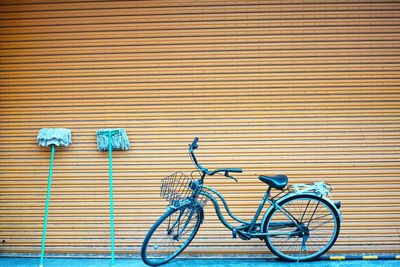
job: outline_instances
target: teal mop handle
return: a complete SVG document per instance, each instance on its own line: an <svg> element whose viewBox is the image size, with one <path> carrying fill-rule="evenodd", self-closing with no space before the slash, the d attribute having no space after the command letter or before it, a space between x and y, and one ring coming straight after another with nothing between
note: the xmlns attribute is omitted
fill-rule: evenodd
<svg viewBox="0 0 400 267"><path fill-rule="evenodd" d="M55 152L55 145L51 145L51 154L49 171L47 187L45 210L43 228L40 258L40 267L43 267L44 257L45 248L46 236L47 228L48 212L49 208L50 196L52 177L52 172L54 160Z"/></svg>
<svg viewBox="0 0 400 267"><path fill-rule="evenodd" d="M115 267L115 260L114 239L114 220L113 189L113 184L112 157L112 134L116 134L114 132L110 131L108 131L108 137L109 145L108 143L109 159L109 181L110 201L110 223L111 253L111 267Z"/></svg>

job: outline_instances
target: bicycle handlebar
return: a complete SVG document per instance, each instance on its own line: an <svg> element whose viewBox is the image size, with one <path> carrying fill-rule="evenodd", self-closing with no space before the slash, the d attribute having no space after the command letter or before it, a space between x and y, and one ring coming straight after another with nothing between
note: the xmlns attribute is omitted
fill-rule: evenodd
<svg viewBox="0 0 400 267"><path fill-rule="evenodd" d="M219 168L213 171L209 171L208 169L203 167L198 161L194 153L194 150L198 148L198 143L197 145L199 138L197 137L196 136L191 144L189 144L189 152L193 161L197 168L206 174L210 176L215 174L217 173L224 172L224 176L228 178L234 179L237 183L237 179L228 174L230 173L228 172L242 173L243 171L242 169L238 168Z"/></svg>

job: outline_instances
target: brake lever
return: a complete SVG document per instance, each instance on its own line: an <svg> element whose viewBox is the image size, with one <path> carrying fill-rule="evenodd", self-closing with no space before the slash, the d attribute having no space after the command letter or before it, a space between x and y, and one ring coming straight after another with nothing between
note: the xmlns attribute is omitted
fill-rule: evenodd
<svg viewBox="0 0 400 267"><path fill-rule="evenodd" d="M227 171L226 171L224 175L226 177L232 179L236 182L238 182L238 180L232 176L228 174L230 173Z"/></svg>

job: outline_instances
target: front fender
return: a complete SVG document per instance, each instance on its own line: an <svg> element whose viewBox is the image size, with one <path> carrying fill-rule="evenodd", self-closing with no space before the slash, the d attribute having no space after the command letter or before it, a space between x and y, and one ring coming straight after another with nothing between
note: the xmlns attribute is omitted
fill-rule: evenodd
<svg viewBox="0 0 400 267"><path fill-rule="evenodd" d="M193 209L197 209L199 210L200 218L200 223L201 225L204 221L204 210L202 206L200 205L192 205L192 202L187 199L185 199L185 200L181 202L174 205L167 206L166 210L173 209L177 209L175 210L182 209L186 209L188 208Z"/></svg>
<svg viewBox="0 0 400 267"><path fill-rule="evenodd" d="M195 208L199 209L200 215L200 224L203 224L204 220L204 211L203 207L199 206Z"/></svg>

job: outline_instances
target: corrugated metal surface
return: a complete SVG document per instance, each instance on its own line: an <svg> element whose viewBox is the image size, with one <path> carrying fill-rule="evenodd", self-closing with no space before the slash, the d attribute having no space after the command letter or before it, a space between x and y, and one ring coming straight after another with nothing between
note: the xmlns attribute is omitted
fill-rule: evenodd
<svg viewBox="0 0 400 267"><path fill-rule="evenodd" d="M400 74L400 5L398 1L94 1L21 1L1 1L0 10L1 107L0 150L1 177L0 190L0 253L37 253L39 249L47 178L49 151L36 146L35 136L41 127L67 127L73 130L73 145L56 153L48 232L48 252L67 253L107 253L109 244L108 213L107 154L96 152L95 130L104 127L125 127L133 143L131 151L115 153L116 246L119 253L137 254L143 237L153 222L163 211L163 202L158 195L160 179L174 171L190 172L193 168L185 150L195 135L200 137L199 159L208 167L242 167L247 171L239 176L240 182L236 184L222 178L207 181L227 196L234 211L248 219L254 211L264 189L254 174L287 173L292 183L323 180L335 186L335 198L343 201L343 229L333 253L395 252L400 250L400 140ZM232 240L230 232L220 226L210 207L206 207L206 222L187 252L201 254L232 253L265 255L267 250L261 241Z"/></svg>

